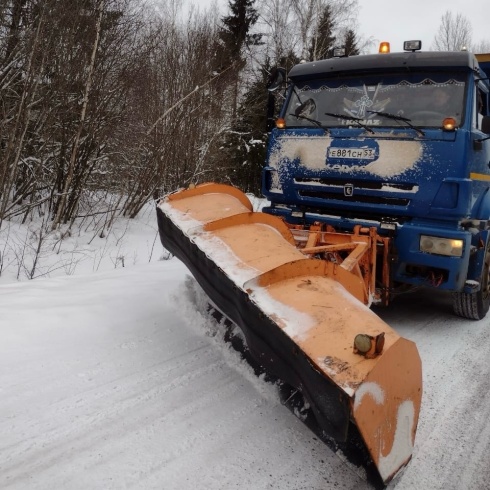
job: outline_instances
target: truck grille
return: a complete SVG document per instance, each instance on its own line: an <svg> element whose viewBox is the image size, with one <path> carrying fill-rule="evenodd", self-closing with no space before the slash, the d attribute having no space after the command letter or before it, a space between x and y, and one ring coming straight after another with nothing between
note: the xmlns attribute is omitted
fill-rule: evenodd
<svg viewBox="0 0 490 490"><path fill-rule="evenodd" d="M302 197L305 197L326 200L336 200L360 203L381 204L387 204L397 206L406 206L410 203L409 199L394 198L382 196L356 195L350 196L346 196L342 194L317 191L306 191L300 190L298 194Z"/></svg>
<svg viewBox="0 0 490 490"><path fill-rule="evenodd" d="M327 200L333 200L357 203L376 204L382 204L405 207L409 205L411 201L410 197L418 191L418 185L410 183L389 182L383 181L376 181L312 178L296 177L295 180L297 191L300 197ZM345 186L351 186L353 191L351 195L345 195L344 190Z"/></svg>

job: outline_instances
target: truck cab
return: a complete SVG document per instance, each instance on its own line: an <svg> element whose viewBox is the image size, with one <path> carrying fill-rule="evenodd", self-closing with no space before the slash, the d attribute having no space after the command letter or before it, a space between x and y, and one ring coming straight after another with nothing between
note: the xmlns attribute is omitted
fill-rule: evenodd
<svg viewBox="0 0 490 490"><path fill-rule="evenodd" d="M376 227L378 234L392 237L390 296L413 287L426 286L452 292L454 309L458 315L473 319L483 319L490 306L490 244L489 240L490 212L490 126L489 95L490 55L474 55L468 52L425 52L418 50L420 43L408 42L404 52L340 57L295 65L287 75L288 83L280 113L270 134L266 164L263 171L262 192L271 203L263 211L281 217L291 225L330 227L349 234L357 226Z"/></svg>

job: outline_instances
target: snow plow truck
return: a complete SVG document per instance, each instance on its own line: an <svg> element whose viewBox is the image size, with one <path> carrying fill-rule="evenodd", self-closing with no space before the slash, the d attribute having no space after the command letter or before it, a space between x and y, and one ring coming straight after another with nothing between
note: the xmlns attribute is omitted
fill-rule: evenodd
<svg viewBox="0 0 490 490"><path fill-rule="evenodd" d="M324 434L339 442L359 440L382 485L386 485L411 459L422 396L422 364L415 344L399 335L368 307L374 304L388 305L398 293L422 286L451 292L456 314L473 320L483 319L490 306L490 266L490 138L489 93L490 55L474 55L468 52L422 52L420 41L407 41L402 52L388 53L383 43L378 54L347 57L340 49L333 58L298 64L287 73L282 69L274 70L269 86L270 97L283 97L279 115L269 114L271 122L267 155L262 178L262 190L270 205L255 213L247 196L235 187L214 183L202 184L167 195L156 206L162 245L185 263L212 302L229 320L242 329L249 352L263 367L302 393Z"/></svg>

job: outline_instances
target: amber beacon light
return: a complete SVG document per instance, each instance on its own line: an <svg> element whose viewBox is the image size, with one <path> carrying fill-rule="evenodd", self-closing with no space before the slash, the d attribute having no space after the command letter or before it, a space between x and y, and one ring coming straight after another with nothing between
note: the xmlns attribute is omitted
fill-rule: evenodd
<svg viewBox="0 0 490 490"><path fill-rule="evenodd" d="M385 54L386 53L390 53L390 43L388 42L381 42L379 48L379 53Z"/></svg>

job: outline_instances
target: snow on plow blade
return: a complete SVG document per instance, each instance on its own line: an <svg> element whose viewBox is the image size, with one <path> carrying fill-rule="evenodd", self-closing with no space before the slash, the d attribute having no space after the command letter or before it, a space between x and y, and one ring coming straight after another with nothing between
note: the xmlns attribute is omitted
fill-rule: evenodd
<svg viewBox="0 0 490 490"><path fill-rule="evenodd" d="M295 246L295 240L287 226L278 218L253 210L247 196L233 187L217 184L204 184L195 188L177 192L161 200L157 208L159 231L163 246L185 263L208 296L221 311L243 330L251 353L262 366L300 391L309 403L319 425L325 433L340 442L347 441L352 424L356 427L382 481L386 484L411 458L422 395L421 362L415 344L401 337L358 299L363 297L363 281L349 270L329 261L309 258ZM353 348L354 340L359 335L368 345L363 355Z"/></svg>

